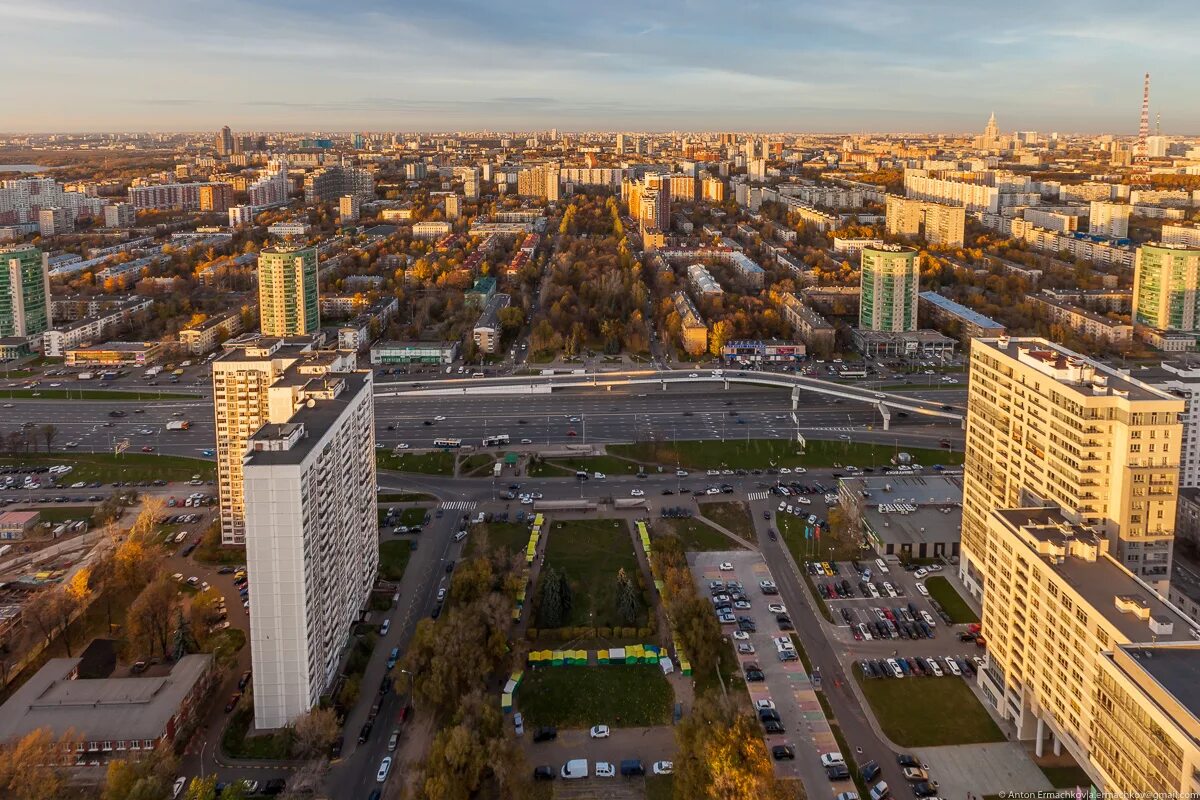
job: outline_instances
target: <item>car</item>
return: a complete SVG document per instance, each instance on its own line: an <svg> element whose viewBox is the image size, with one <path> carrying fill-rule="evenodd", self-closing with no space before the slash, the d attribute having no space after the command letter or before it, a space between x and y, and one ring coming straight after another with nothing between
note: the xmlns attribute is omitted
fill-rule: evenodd
<svg viewBox="0 0 1200 800"><path fill-rule="evenodd" d="M376 780L381 783L385 782L389 774L392 763L392 758L389 756L383 758L377 771Z"/></svg>
<svg viewBox="0 0 1200 800"><path fill-rule="evenodd" d="M911 782L916 782L927 781L929 776L927 771L920 767L910 767L902 767L902 773L905 780Z"/></svg>
<svg viewBox="0 0 1200 800"><path fill-rule="evenodd" d="M786 614L787 610L785 605L778 603L773 603L768 605L768 609L771 613L782 614Z"/></svg>
<svg viewBox="0 0 1200 800"><path fill-rule="evenodd" d="M836 764L825 768L827 778L831 781L838 781L847 780L851 777L849 769L846 764Z"/></svg>
<svg viewBox="0 0 1200 800"><path fill-rule="evenodd" d="M739 640L744 641L749 639L749 633L745 631L739 630L733 632L732 637L735 640Z"/></svg>
<svg viewBox="0 0 1200 800"><path fill-rule="evenodd" d="M446 417L443 415L438 415L434 417L434 421L440 422L446 420Z"/></svg>
<svg viewBox="0 0 1200 800"><path fill-rule="evenodd" d="M890 796L890 789L887 783L883 781L881 781L870 788L869 796L870 800L882 800Z"/></svg>
<svg viewBox="0 0 1200 800"><path fill-rule="evenodd" d="M932 798L937 796L938 786L937 782L923 781L912 783L910 787L915 797L922 798Z"/></svg>
<svg viewBox="0 0 1200 800"><path fill-rule="evenodd" d="M673 773L673 761L656 761L651 768L654 775L669 775Z"/></svg>
<svg viewBox="0 0 1200 800"><path fill-rule="evenodd" d="M690 379L691 378L698 378L699 374L694 372L689 374Z"/></svg>
<svg viewBox="0 0 1200 800"><path fill-rule="evenodd" d="M902 753L897 755L896 759L898 765L903 768L906 767L922 767L921 762L917 760L913 755Z"/></svg>
<svg viewBox="0 0 1200 800"><path fill-rule="evenodd" d="M776 707L773 701L769 698L755 700L754 706L756 711L769 710L775 710Z"/></svg>
<svg viewBox="0 0 1200 800"><path fill-rule="evenodd" d="M918 592L920 595L927 597L929 596L929 592L924 583L919 583L919 582L915 584Z"/></svg>
<svg viewBox="0 0 1200 800"><path fill-rule="evenodd" d="M820 761L822 767L827 767L835 765L845 765L845 760L843 756L840 752L833 751L821 754Z"/></svg>
<svg viewBox="0 0 1200 800"><path fill-rule="evenodd" d="M536 729L532 740L537 743L556 740L557 736L557 731L555 727L551 726L543 726Z"/></svg>
<svg viewBox="0 0 1200 800"><path fill-rule="evenodd" d="M231 713L237 705L241 698L241 693L234 693L225 706L225 713Z"/></svg>
<svg viewBox="0 0 1200 800"><path fill-rule="evenodd" d="M644 490L635 488L631 490L630 494L634 497L644 497L645 495Z"/></svg>
<svg viewBox="0 0 1200 800"><path fill-rule="evenodd" d="M609 738L610 734L610 728L606 725L594 725L589 732L589 737L593 739L598 739Z"/></svg>
<svg viewBox="0 0 1200 800"><path fill-rule="evenodd" d="M788 615L784 614L777 614L776 617L777 624L780 630L794 630L794 624Z"/></svg>
<svg viewBox="0 0 1200 800"><path fill-rule="evenodd" d="M794 748L789 745L776 745L772 747L772 758L777 761L786 760L795 760L795 753Z"/></svg>
<svg viewBox="0 0 1200 800"><path fill-rule="evenodd" d="M594 773L596 777L614 777L616 772L615 766L609 762L597 761L595 764Z"/></svg>
<svg viewBox="0 0 1200 800"><path fill-rule="evenodd" d="M756 652L753 644L746 642L739 642L737 645L737 652L741 655L752 655Z"/></svg>
<svg viewBox="0 0 1200 800"><path fill-rule="evenodd" d="M534 768L533 773L533 780L552 780L556 777L554 769L548 765L542 765Z"/></svg>
<svg viewBox="0 0 1200 800"><path fill-rule="evenodd" d="M726 561L719 564L719 571L733 571L734 568L731 562Z"/></svg>
<svg viewBox="0 0 1200 800"><path fill-rule="evenodd" d="M752 662L744 665L744 674L746 682L761 682L765 680L765 676L757 664Z"/></svg>
<svg viewBox="0 0 1200 800"><path fill-rule="evenodd" d="M764 732L770 735L776 735L786 733L785 728L779 720L772 719L768 719L763 722Z"/></svg>

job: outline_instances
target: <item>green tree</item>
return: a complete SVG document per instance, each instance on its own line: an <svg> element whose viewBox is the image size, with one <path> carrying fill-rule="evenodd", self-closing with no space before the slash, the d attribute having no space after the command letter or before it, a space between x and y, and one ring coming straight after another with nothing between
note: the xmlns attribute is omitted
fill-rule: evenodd
<svg viewBox="0 0 1200 800"><path fill-rule="evenodd" d="M216 800L216 776L209 776L205 778L196 777L191 780L184 795L184 800Z"/></svg>
<svg viewBox="0 0 1200 800"><path fill-rule="evenodd" d="M109 763L101 796L102 800L161 800L169 794L179 762L167 748L159 748L139 760L117 760Z"/></svg>

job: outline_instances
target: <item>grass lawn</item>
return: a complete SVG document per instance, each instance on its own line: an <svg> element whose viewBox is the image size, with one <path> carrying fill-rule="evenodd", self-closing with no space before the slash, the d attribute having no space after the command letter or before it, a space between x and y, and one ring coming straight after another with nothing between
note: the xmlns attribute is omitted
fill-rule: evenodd
<svg viewBox="0 0 1200 800"><path fill-rule="evenodd" d="M976 623L980 621L979 617L967 603L958 593L950 582L944 576L934 575L925 579L925 584L930 594L930 597L938 602L955 623Z"/></svg>
<svg viewBox="0 0 1200 800"><path fill-rule="evenodd" d="M410 543L404 540L381 541L379 549L379 576L385 580L396 581L400 580L410 559L412 549Z"/></svg>
<svg viewBox="0 0 1200 800"><path fill-rule="evenodd" d="M221 745L225 753L236 758L261 759L285 759L289 757L292 741L292 732L288 729L270 734L246 736L253 720L253 707L244 700L235 711L223 734Z"/></svg>
<svg viewBox="0 0 1200 800"><path fill-rule="evenodd" d="M416 473L452 475L454 470L454 455L446 451L435 451L421 454L411 453L396 454L385 450L378 450L376 454L377 468L382 469Z"/></svg>
<svg viewBox="0 0 1200 800"><path fill-rule="evenodd" d="M423 524L426 514L430 513L427 509L420 507L415 508L407 508L402 511L400 515L398 524L408 526Z"/></svg>
<svg viewBox="0 0 1200 800"><path fill-rule="evenodd" d="M823 529L819 540L805 538L806 518L784 513L775 513L774 518L778 529L798 565L803 569L804 561L817 560L849 560L861 557L863 553L859 542L849 537L838 537L831 531Z"/></svg>
<svg viewBox="0 0 1200 800"><path fill-rule="evenodd" d="M706 502L700 501L699 510L704 517L729 530L746 540L753 542L757 542L757 536L749 512L748 505L743 502Z"/></svg>
<svg viewBox="0 0 1200 800"><path fill-rule="evenodd" d="M581 470L593 473L598 471L610 475L620 475L637 474L640 465L628 460L608 455L601 456L582 456L577 458L555 459L530 465L529 474L535 476L555 477L562 475L573 476L575 472Z"/></svg>
<svg viewBox="0 0 1200 800"><path fill-rule="evenodd" d="M516 697L518 709L524 714L526 728L549 725L567 728L585 728L601 723L616 727L635 727L661 725L670 721L674 699L673 693L658 665L607 665L590 667L545 667L528 671Z"/></svg>
<svg viewBox="0 0 1200 800"><path fill-rule="evenodd" d="M466 476L471 474L486 467L490 469L492 465L496 460L495 455L484 453L477 453L464 458L460 464L459 470L461 475Z"/></svg>
<svg viewBox="0 0 1200 800"><path fill-rule="evenodd" d="M766 468L772 466L830 467L836 464L854 464L860 466L876 466L886 464L899 451L907 452L924 466L962 464L963 453L936 449L906 448L885 444L856 443L844 440L809 440L803 454L799 453L797 443L789 440L753 440L717 441L642 442L606 447L610 452L640 461L682 466L694 469L706 469L718 467L739 468Z"/></svg>
<svg viewBox="0 0 1200 800"><path fill-rule="evenodd" d="M94 506L84 507L32 507L28 510L38 510L40 522L52 522L56 523L66 521L90 520L95 510Z"/></svg>
<svg viewBox="0 0 1200 800"><path fill-rule="evenodd" d="M196 399L200 395L148 391L142 392L94 390L90 389L0 389L0 398L14 399L27 398L35 398L40 400L57 399L98 401L121 401L191 399Z"/></svg>
<svg viewBox="0 0 1200 800"><path fill-rule="evenodd" d="M855 664L853 671L885 734L894 742L903 747L928 747L1005 741L1004 735L962 679L950 677L943 678L863 679L860 668Z"/></svg>
<svg viewBox="0 0 1200 800"><path fill-rule="evenodd" d="M1087 787L1092 785L1092 781L1085 770L1077 766L1038 766L1054 788L1062 788Z"/></svg>
<svg viewBox="0 0 1200 800"><path fill-rule="evenodd" d="M152 480L183 481L190 480L193 475L199 475L202 480L212 480L215 476L215 462L176 456L145 454L128 452L115 456L110 453L58 452L50 454L12 454L0 455L0 465L48 465L63 464L73 466L73 470L64 479L68 484L78 481L99 481L103 482Z"/></svg>
<svg viewBox="0 0 1200 800"><path fill-rule="evenodd" d="M573 595L571 614L565 625L608 627L626 625L617 614L617 571L623 567L630 579L636 581L639 569L628 527L623 520L595 519L566 521L553 524L548 532L549 538L542 574L551 566L567 576ZM644 625L647 618L645 597L636 626Z"/></svg>
<svg viewBox="0 0 1200 800"><path fill-rule="evenodd" d="M424 493L382 493L377 496L377 501L381 503L388 502L407 502L436 501L436 497L432 495Z"/></svg>
<svg viewBox="0 0 1200 800"><path fill-rule="evenodd" d="M493 522L473 525L464 553L465 557L474 556L479 552L485 537L490 548L499 548L512 553L523 553L527 546L531 530L524 524L512 523Z"/></svg>
<svg viewBox="0 0 1200 800"><path fill-rule="evenodd" d="M705 523L694 518L660 518L653 520L651 527L652 538L656 535L672 534L679 538L686 551L719 551L744 549L741 545Z"/></svg>

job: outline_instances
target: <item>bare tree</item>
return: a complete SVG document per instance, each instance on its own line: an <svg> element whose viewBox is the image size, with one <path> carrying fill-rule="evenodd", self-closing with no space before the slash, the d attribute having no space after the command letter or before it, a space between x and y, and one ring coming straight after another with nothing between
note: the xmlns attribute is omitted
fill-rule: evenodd
<svg viewBox="0 0 1200 800"><path fill-rule="evenodd" d="M41 432L42 436L45 441L47 454L51 451L52 443L58 435L59 430L54 424L48 424L42 427Z"/></svg>
<svg viewBox="0 0 1200 800"><path fill-rule="evenodd" d="M127 615L128 639L149 654L157 649L160 655L165 658L171 645L173 628L176 620L177 589L167 576L161 576L145 587L130 606Z"/></svg>
<svg viewBox="0 0 1200 800"><path fill-rule="evenodd" d="M315 708L298 718L293 727L294 745L296 749L296 754L303 758L314 758L327 754L340 732L336 711L331 708Z"/></svg>

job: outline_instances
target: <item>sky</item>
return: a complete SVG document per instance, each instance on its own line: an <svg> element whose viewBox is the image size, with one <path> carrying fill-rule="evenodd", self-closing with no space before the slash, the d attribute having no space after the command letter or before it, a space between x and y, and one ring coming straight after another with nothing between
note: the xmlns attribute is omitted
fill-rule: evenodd
<svg viewBox="0 0 1200 800"><path fill-rule="evenodd" d="M488 0L355 0L343 3L302 0L0 0L0 132L212 130L228 123L236 131L645 130L703 130L833 132L979 132L993 109L1002 130L1137 133L1144 72L1152 74L1151 114L1161 113L1164 134L1200 133L1199 1L1163 0L1143 6L1122 0L952 0L659 0Z"/></svg>

